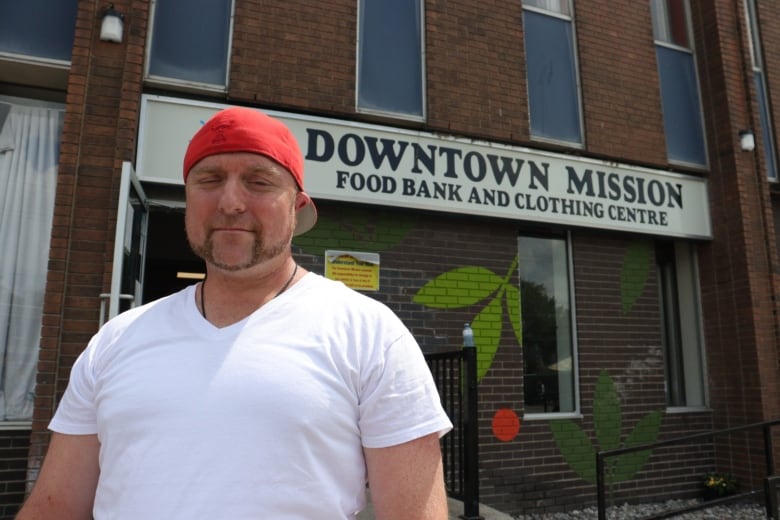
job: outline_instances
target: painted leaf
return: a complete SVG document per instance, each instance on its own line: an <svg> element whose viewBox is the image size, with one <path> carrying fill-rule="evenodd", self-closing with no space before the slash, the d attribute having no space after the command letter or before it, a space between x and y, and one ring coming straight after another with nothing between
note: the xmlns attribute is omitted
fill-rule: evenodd
<svg viewBox="0 0 780 520"><path fill-rule="evenodd" d="M653 411L641 419L637 424L632 432L626 439L623 447L629 447L636 446L656 441L660 430L661 420L661 413L658 411ZM613 482L619 482L632 479L635 475L647 462L651 454L651 450L643 450L641 451L624 454L616 457L612 478Z"/></svg>
<svg viewBox="0 0 780 520"><path fill-rule="evenodd" d="M519 290L516 286L510 285L505 285L505 299L507 307L507 313L516 338L519 345L523 345L521 313L521 295Z"/></svg>
<svg viewBox="0 0 780 520"><path fill-rule="evenodd" d="M468 266L458 268L448 271L429 281L414 295L413 302L433 308L452 309L466 307L476 304L497 290L501 285L503 280L493 272L485 268L477 266Z"/></svg>
<svg viewBox="0 0 780 520"><path fill-rule="evenodd" d="M612 380L606 370L602 370L600 374L596 385L593 404L594 426L597 439L601 450L608 450L618 448L620 443L620 433L622 420L620 402Z"/></svg>
<svg viewBox="0 0 780 520"><path fill-rule="evenodd" d="M650 266L650 243L647 241L636 241L629 246L625 254L621 274L621 286L620 284L622 309L624 314L629 313L644 290L646 284Z"/></svg>
<svg viewBox="0 0 780 520"><path fill-rule="evenodd" d="M499 345L502 328L502 306L500 295L483 308L475 318L471 325L474 332L475 345L477 349L477 376L478 382L485 375L491 366Z"/></svg>
<svg viewBox="0 0 780 520"><path fill-rule="evenodd" d="M550 421L550 425L555 441L565 460L578 475L582 479L589 483L596 483L596 474L595 461L596 453L589 439L582 429L574 422L568 419Z"/></svg>

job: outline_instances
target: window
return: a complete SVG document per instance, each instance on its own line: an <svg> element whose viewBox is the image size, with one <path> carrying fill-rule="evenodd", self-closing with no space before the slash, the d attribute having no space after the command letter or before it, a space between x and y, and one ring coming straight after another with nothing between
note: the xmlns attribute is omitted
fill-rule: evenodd
<svg viewBox="0 0 780 520"><path fill-rule="evenodd" d="M53 2L46 0L26 0L23 1L4 2L0 19L0 54L6 54L29 57L40 60L51 60L70 63L73 44L78 0L60 0Z"/></svg>
<svg viewBox="0 0 780 520"><path fill-rule="evenodd" d="M764 156L769 180L778 181L776 155L769 102L764 73L762 50L759 35L760 35L755 0L745 0L750 41L751 60L760 121L762 142L764 149Z"/></svg>
<svg viewBox="0 0 780 520"><path fill-rule="evenodd" d="M578 75L574 41L574 31L569 0L534 0L524 2L523 16L531 135L535 138L582 145L581 109Z"/></svg>
<svg viewBox="0 0 780 520"><path fill-rule="evenodd" d="M167 84L180 84L215 90L224 90L227 83L227 68L231 35L232 7L232 0L154 0L152 25L147 62L147 79L163 82Z"/></svg>
<svg viewBox="0 0 780 520"><path fill-rule="evenodd" d="M35 87L42 87L58 94L66 89L74 38L78 3L77 0L62 0L55 2L44 0L30 0L26 1L3 2L0 18L0 83L18 84Z"/></svg>
<svg viewBox="0 0 780 520"><path fill-rule="evenodd" d="M358 15L357 72L357 110L361 112L386 114L413 120L424 120L424 80L423 9L421 0L397 0L393 1L369 0L359 0Z"/></svg>
<svg viewBox="0 0 780 520"><path fill-rule="evenodd" d="M651 0L651 10L660 86L667 152L669 162L698 166L707 166L707 158L701 105L694 53L690 37L688 7L687 0Z"/></svg>
<svg viewBox="0 0 780 520"><path fill-rule="evenodd" d="M54 206L60 134L63 120L63 111L60 107L38 106L0 98L0 216L0 241L3 245L0 255L0 422L32 420L32 414L44 294L47 273L50 237Z"/></svg>
<svg viewBox="0 0 780 520"><path fill-rule="evenodd" d="M663 331L663 340L667 405L671 407L702 407L706 405L703 355L698 284L698 275L695 251L692 244L680 241L659 241L656 245L656 257Z"/></svg>
<svg viewBox="0 0 780 520"><path fill-rule="evenodd" d="M567 240L563 237L548 237L520 236L518 242L524 370L524 401L526 414L566 412L576 412L576 407L575 363L571 274Z"/></svg>

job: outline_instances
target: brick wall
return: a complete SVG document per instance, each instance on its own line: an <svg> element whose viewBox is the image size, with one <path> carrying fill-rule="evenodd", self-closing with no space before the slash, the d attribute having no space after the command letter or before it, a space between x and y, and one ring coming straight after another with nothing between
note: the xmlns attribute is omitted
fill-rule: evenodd
<svg viewBox="0 0 780 520"><path fill-rule="evenodd" d="M628 9L616 9L614 2L594 2L585 8L575 6L579 64L581 76L585 129L589 152L597 155L662 166L666 163L666 153L658 76L650 15L650 2L639 3Z"/></svg>
<svg viewBox="0 0 780 520"><path fill-rule="evenodd" d="M43 322L33 427L31 442L30 479L36 477L48 440L46 426L60 395L64 391L72 364L98 326L99 304L98 295L106 291L110 284L111 264L121 162L134 158L141 87L141 77L145 39L146 2L115 2L115 8L127 14L124 44L117 44L99 41L100 8L90 2L79 3L63 127Z"/></svg>
<svg viewBox="0 0 780 520"><path fill-rule="evenodd" d="M319 202L320 221L313 231L296 239L295 257L307 268L322 273L324 249L342 249L380 252L381 264L380 290L369 295L390 305L412 330L424 349L456 348L460 345L462 323L472 320L492 298L461 309L432 310L412 302L414 296L425 283L443 273L459 267L477 265L504 276L517 253L517 234L524 228L513 223L453 215L421 214L417 212ZM663 411L661 436L668 438L712 427L710 414L665 414L664 372L657 283L653 269L635 306L627 314L622 310L620 278L627 248L640 239L653 244L650 239L581 231L574 233L573 250L580 372L580 397L582 417L575 421L594 439L592 406L595 383L601 371L606 370L613 379L621 400L621 439L629 435L639 420L652 411ZM491 368L479 384L480 476L480 500L510 513L561 511L595 501L595 487L579 478L567 463L553 439L548 420L524 420L522 349L505 323L499 348ZM657 451L635 480L618 485L616 489L620 500L652 499L659 496L689 496L697 492L700 478L711 464L712 444L704 442L692 449L671 448ZM506 407L521 417L520 435L506 443L494 435L491 423L496 412ZM516 272L510 274L512 283L517 284ZM395 228L396 237L386 237Z"/></svg>
<svg viewBox="0 0 780 520"><path fill-rule="evenodd" d="M301 1L237 0L229 93L222 95L197 94L198 98L409 127L701 175L708 179L714 239L700 244L699 251L709 387L714 413L663 414L662 437L711 428L738 425L780 415L777 367L778 265L775 218L760 155L735 150L738 129L757 127L749 67L742 7L729 0L691 1L710 165L706 172L667 165L649 7L597 0L574 5L585 135L585 147L574 149L529 140L521 7L507 2L426 1L426 123L399 121L354 114L356 0L336 0L317 6ZM45 305L29 475L34 479L48 440L46 426L73 362L97 327L100 295L110 284L120 162L134 159L149 1L121 0L114 7L127 14L123 44L99 42L100 6L80 1L68 91ZM379 250L382 260L382 290L372 295L388 304L402 317L427 350L460 344L461 329L487 302L460 309L430 309L412 301L427 281L458 266L479 266L504 275L517 252L517 235L524 223L322 202L317 230L295 241L295 254L305 266L321 272L324 249ZM621 394L624 436L647 413L664 408L664 385L657 296L652 278L631 313L621 313L618 284L624 251L640 237L572 229L580 369L581 426L592 437L592 403L595 381L605 368ZM595 500L594 488L577 477L558 452L547 420L523 421L518 438L505 443L494 437L490 422L499 407L523 412L522 352L505 322L496 356L480 387L481 497L485 502L512 512L568 509ZM635 499L693 493L705 461L732 466L745 475L757 474L761 457L748 439L656 452L639 475L655 485L634 482L618 485L618 497ZM774 1L759 1L771 93L780 96L780 59L773 50L780 34L780 9ZM153 92L190 96L158 87Z"/></svg>
<svg viewBox="0 0 780 520"><path fill-rule="evenodd" d="M765 167L762 154L741 152L736 146L738 129L751 128L758 134L757 104L745 102L755 98L743 6L730 2L719 2L715 11L705 2L694 2L693 6L699 63L708 134L712 172L709 176L714 241L704 243L699 249L704 326L714 423L716 427L729 427L778 417L777 336L777 251L773 218ZM718 461L733 465L745 476L763 463L762 456L749 441L733 444L719 443ZM763 36L769 41L776 39L779 25L762 25ZM776 9L760 1L761 12L768 19Z"/></svg>

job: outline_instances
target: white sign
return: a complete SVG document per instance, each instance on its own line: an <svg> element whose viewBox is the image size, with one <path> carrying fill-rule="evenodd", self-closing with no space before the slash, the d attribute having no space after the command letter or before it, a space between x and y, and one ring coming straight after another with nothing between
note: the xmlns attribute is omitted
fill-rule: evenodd
<svg viewBox="0 0 780 520"><path fill-rule="evenodd" d="M288 124L298 140L305 158L305 189L315 198L533 221L680 237L712 238L706 179L602 161L460 138L345 121L271 111L264 111ZM228 106L159 96L143 96L137 163L138 176L141 180L182 184L182 160L190 138L211 115Z"/></svg>

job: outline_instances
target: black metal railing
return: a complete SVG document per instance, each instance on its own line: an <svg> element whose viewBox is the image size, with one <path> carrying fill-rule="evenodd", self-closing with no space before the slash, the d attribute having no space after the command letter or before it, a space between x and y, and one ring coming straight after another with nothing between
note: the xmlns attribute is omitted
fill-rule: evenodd
<svg viewBox="0 0 780 520"><path fill-rule="evenodd" d="M465 520L480 520L479 510L478 459L477 396L476 348L464 348L460 350L427 354L425 357L434 379L442 401L443 406L454 426L453 430L441 439L443 464L448 495L462 501L464 505L464 513L461 518Z"/></svg>
<svg viewBox="0 0 780 520"><path fill-rule="evenodd" d="M646 517L642 520L653 520L672 517L688 512L705 509L726 503L730 503L762 495L768 517L780 520L777 503L777 487L780 480L775 474L771 428L780 424L780 419L695 434L687 435L641 445L597 452L596 457L597 496L598 520L606 520L605 467L605 459L628 453L650 450L660 447L686 443L747 430L759 429L763 430L764 450L764 456L766 468L766 475L763 488L754 489L658 514Z"/></svg>

